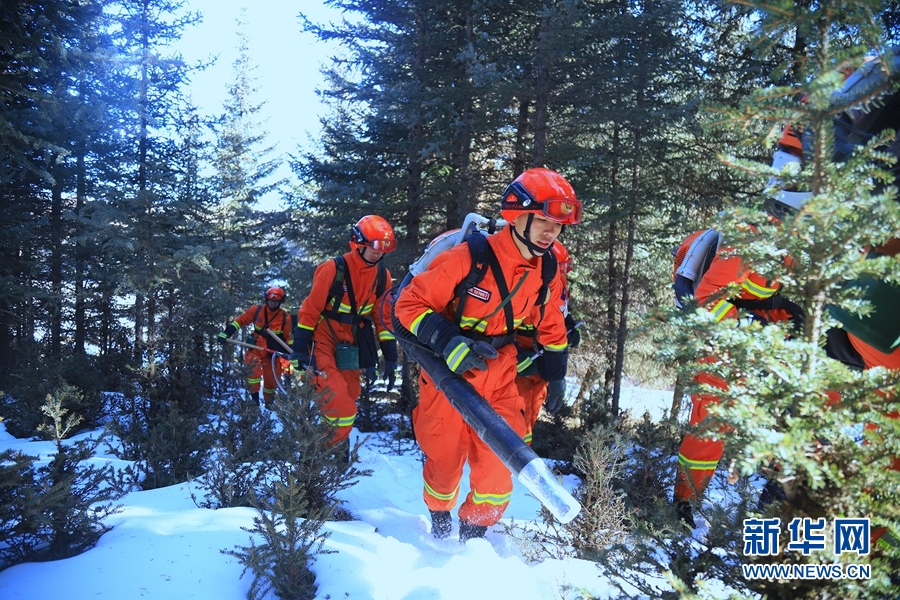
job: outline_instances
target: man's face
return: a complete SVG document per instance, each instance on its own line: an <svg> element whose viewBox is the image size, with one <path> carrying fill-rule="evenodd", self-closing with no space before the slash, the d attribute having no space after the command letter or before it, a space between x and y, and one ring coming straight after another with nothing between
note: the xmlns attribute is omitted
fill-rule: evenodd
<svg viewBox="0 0 900 600"><path fill-rule="evenodd" d="M281 305L281 301L275 299L269 298L265 301L267 305L270 310L274 310L278 309Z"/></svg>
<svg viewBox="0 0 900 600"><path fill-rule="evenodd" d="M543 216L537 213L533 213L533 217L530 229L530 242L547 251L562 231L562 225ZM520 214L514 221L514 226L519 233L524 235L525 230L528 224L529 214ZM516 240L520 251L525 259L531 259L532 256L527 247Z"/></svg>
<svg viewBox="0 0 900 600"><path fill-rule="evenodd" d="M380 260L384 254L384 251L375 250L372 248L367 246L363 246L361 255L364 260L369 263L374 263Z"/></svg>

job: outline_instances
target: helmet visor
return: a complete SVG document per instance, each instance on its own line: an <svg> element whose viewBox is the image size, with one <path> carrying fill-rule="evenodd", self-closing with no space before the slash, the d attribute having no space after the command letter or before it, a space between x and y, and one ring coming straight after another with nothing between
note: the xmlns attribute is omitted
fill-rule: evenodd
<svg viewBox="0 0 900 600"><path fill-rule="evenodd" d="M396 247L396 240L388 238L389 239L379 239L371 240L368 244L371 248L377 251L385 252L389 252L393 251Z"/></svg>
<svg viewBox="0 0 900 600"><path fill-rule="evenodd" d="M582 204L576 200L570 199L548 199L543 201L542 206L542 212L545 217L556 222L566 225L574 225L580 223L582 218Z"/></svg>

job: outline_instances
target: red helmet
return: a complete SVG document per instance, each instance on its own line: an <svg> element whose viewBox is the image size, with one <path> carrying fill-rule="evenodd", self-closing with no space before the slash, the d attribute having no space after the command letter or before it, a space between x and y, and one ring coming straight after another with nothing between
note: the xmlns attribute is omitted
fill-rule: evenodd
<svg viewBox="0 0 900 600"><path fill-rule="evenodd" d="M784 129L781 137L778 142L778 146L785 151L796 156L803 156L803 146L801 137L794 129L791 125L787 125Z"/></svg>
<svg viewBox="0 0 900 600"><path fill-rule="evenodd" d="M580 223L583 209L581 202L577 199L573 188L563 176L552 170L544 168L532 168L521 173L504 191L501 202L501 216L510 223L523 213L540 212L546 218L564 225L572 225Z"/></svg>
<svg viewBox="0 0 900 600"><path fill-rule="evenodd" d="M355 249L365 246L383 252L390 252L396 249L396 239L391 225L382 217L375 215L367 215L360 219L351 231L350 238L350 245L351 249Z"/></svg>
<svg viewBox="0 0 900 600"><path fill-rule="evenodd" d="M551 248L557 260L560 273L565 275L572 271L574 267L574 258L571 257L568 251L559 240L556 240Z"/></svg>
<svg viewBox="0 0 900 600"><path fill-rule="evenodd" d="M285 291L280 287L275 286L269 288L264 295L265 300L275 300L279 302L284 302L286 295Z"/></svg>

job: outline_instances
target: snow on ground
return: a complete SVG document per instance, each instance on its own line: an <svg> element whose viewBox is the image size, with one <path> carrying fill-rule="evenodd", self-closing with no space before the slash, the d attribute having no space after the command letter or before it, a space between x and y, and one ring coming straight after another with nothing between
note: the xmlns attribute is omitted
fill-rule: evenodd
<svg viewBox="0 0 900 600"><path fill-rule="evenodd" d="M489 530L485 539L459 543L456 538L456 521L451 539L435 540L429 533L428 513L422 498L421 462L418 451L396 456L371 440L360 449L360 467L374 472L340 495L346 507L359 521L327 523L323 529L331 534L324 547L336 553L319 556L312 566L318 588L317 598L337 600L398 600L512 598L519 600L576 599L587 593L598 599L614 596L614 589L591 562L573 559L527 564L514 540L503 533L499 525ZM101 537L96 547L76 557L58 561L18 565L0 572L0 598L7 600L135 600L144 598L230 600L245 599L252 575L241 578L242 567L236 559L219 551L247 545L254 512L250 508L200 509L190 498L201 491L187 483L155 490L130 493L120 501L123 511L107 519L113 529ZM671 405L671 392L653 392L630 387L623 397L622 407L634 406L633 415L640 415L645 407L653 412ZM503 522L536 521L540 504L518 483ZM0 450L11 449L45 457L53 452L53 443L14 439L0 422ZM570 476L562 483L571 490L578 482ZM460 498L467 493L467 473L460 491ZM120 462L111 455L97 457Z"/></svg>

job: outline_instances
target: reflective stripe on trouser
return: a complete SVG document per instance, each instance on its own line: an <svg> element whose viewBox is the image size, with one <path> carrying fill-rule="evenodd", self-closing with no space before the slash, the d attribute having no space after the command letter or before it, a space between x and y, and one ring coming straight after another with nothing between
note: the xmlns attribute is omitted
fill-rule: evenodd
<svg viewBox="0 0 900 600"><path fill-rule="evenodd" d="M315 335L314 363L317 370L326 374L324 378L320 375L314 378L314 383L317 389L326 399L322 409L322 416L336 428L330 443L335 445L349 437L357 412L356 401L361 391L359 370L345 371L339 370L336 365L334 343L325 326L327 337Z"/></svg>
<svg viewBox="0 0 900 600"><path fill-rule="evenodd" d="M547 382L541 379L540 375L535 373L524 377L516 377L516 383L517 389L524 402L526 433L523 440L530 445L533 437L533 429L547 396Z"/></svg>
<svg viewBox="0 0 900 600"><path fill-rule="evenodd" d="M710 481L724 452L724 441L700 436L690 432L685 435L679 450L674 491L674 498L699 501ZM708 416L708 406L719 401L717 396L705 394L693 394L691 399L693 405L689 423L692 427L696 426ZM705 373L696 376L697 381L725 389L727 385L724 380Z"/></svg>
<svg viewBox="0 0 900 600"><path fill-rule="evenodd" d="M420 381L420 400L413 412L413 423L417 440L426 457L423 472L424 484L423 497L428 509L436 511L450 510L456 505L464 464L468 461L470 468L470 490L459 509L459 518L472 524L490 526L499 521L509 501L513 486L510 472L489 447L483 442L441 392L436 389L431 379L423 371ZM525 436L524 404L515 387L516 355L504 348L497 359L487 361L488 370L467 372L464 376L520 436Z"/></svg>
<svg viewBox="0 0 900 600"><path fill-rule="evenodd" d="M279 360L277 375L272 369L271 355L265 352L257 350L248 350L245 356L245 362L248 366L250 370L247 380L248 390L253 394L258 394L262 383L264 399L270 400L274 398L275 391L277 388L276 377L281 377L283 373L282 363Z"/></svg>

